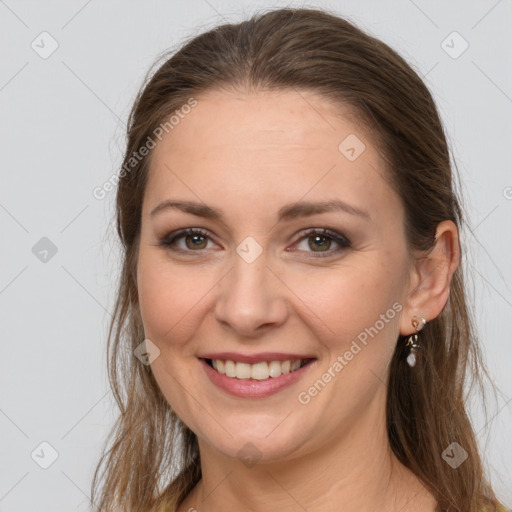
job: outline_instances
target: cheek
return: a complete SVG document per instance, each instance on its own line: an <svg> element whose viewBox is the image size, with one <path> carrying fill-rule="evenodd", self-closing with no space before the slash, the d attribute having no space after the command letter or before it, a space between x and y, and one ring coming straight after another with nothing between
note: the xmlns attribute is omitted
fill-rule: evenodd
<svg viewBox="0 0 512 512"><path fill-rule="evenodd" d="M140 308L146 336L157 344L162 351L173 351L185 349L193 352L193 343L188 343L193 340L210 299L216 285L222 277L223 273L214 272L211 267L197 265L179 266L170 263L164 252L149 250L141 250L139 258L137 277Z"/></svg>
<svg viewBox="0 0 512 512"><path fill-rule="evenodd" d="M311 318L311 324L317 326L316 335L330 353L331 360L348 350L355 339L361 346L375 338L381 341L368 357L382 358L393 347L398 334L399 316L402 306L400 302L403 290L403 279L394 269L404 268L397 263L383 257L377 259L374 255L355 265L340 267L333 269L326 269L323 275L317 271L307 276L292 280L297 284L293 287L296 294L304 303L306 307L301 309Z"/></svg>
<svg viewBox="0 0 512 512"><path fill-rule="evenodd" d="M147 251L141 250L138 265L137 278L140 309L146 338L150 339L160 349L160 354L151 365L151 370L162 393L175 412L190 426L197 427L194 419L198 414L190 414L194 409L194 403L189 400L189 395L183 391L188 383L194 382L194 375L189 365L183 363L184 350L191 350L188 342L197 331L197 324L193 320L195 308L207 290L200 277L191 282L191 272L180 272L155 251Z"/></svg>

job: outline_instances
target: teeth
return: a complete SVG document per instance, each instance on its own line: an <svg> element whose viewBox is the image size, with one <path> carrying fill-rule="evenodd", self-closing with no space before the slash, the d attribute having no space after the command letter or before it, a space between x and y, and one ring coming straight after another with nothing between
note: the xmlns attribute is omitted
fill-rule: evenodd
<svg viewBox="0 0 512 512"><path fill-rule="evenodd" d="M237 362L236 365L235 369L236 377L240 379L246 379L251 377L251 365L247 363L243 363Z"/></svg>
<svg viewBox="0 0 512 512"><path fill-rule="evenodd" d="M281 375L290 373L299 369L305 360L294 360L261 362L254 364L243 363L230 360L225 361L219 360L212 360L213 368L219 372L233 378L244 379L251 378L257 380L265 380L269 378L275 378Z"/></svg>
<svg viewBox="0 0 512 512"><path fill-rule="evenodd" d="M236 377L236 366L234 362L230 360L229 360L225 362L225 374L229 377Z"/></svg>
<svg viewBox="0 0 512 512"><path fill-rule="evenodd" d="M264 380L269 378L269 366L267 362L261 362L250 366L252 367L251 368L251 378L253 379L260 380Z"/></svg>
<svg viewBox="0 0 512 512"><path fill-rule="evenodd" d="M269 376L272 377L278 377L283 373L287 373L282 370L283 364L279 361L272 361L268 366L269 371L268 372Z"/></svg>
<svg viewBox="0 0 512 512"><path fill-rule="evenodd" d="M290 371L292 372L300 368L301 364L301 362L300 360L296 360L291 363Z"/></svg>

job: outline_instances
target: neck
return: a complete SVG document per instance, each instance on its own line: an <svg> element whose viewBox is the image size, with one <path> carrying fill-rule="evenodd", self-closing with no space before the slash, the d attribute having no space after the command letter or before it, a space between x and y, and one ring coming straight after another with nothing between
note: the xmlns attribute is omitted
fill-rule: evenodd
<svg viewBox="0 0 512 512"><path fill-rule="evenodd" d="M209 446L199 442L201 457L202 479L185 501L179 511L218 512L229 510L249 510L253 512L266 512L271 509L283 512L305 510L309 512L343 510L347 512L375 511L388 512L404 511L434 512L436 504L434 499L412 473L400 463L390 449L385 422L385 412L379 404L384 403L377 398L337 439L326 439L320 448L300 457L272 463L260 463L249 468L237 460L221 456Z"/></svg>

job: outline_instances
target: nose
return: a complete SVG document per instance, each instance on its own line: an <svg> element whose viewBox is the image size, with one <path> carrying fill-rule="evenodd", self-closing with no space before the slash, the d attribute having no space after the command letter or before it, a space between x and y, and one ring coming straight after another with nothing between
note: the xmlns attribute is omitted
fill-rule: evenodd
<svg viewBox="0 0 512 512"><path fill-rule="evenodd" d="M246 339L259 337L266 331L280 326L285 322L288 315L288 310L286 296L286 288L283 283L267 265L265 250L256 260L249 263L235 253L233 267L219 284L220 290L215 307L215 319L227 329L231 330L233 335Z"/></svg>

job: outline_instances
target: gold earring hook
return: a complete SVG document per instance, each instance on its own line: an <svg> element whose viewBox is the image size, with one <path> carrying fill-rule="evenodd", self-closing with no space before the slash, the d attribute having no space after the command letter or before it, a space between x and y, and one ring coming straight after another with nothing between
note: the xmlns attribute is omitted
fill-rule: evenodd
<svg viewBox="0 0 512 512"><path fill-rule="evenodd" d="M426 322L425 318L421 317L420 317L419 321L415 316L411 322L413 326L417 332L421 331L425 326L427 322ZM420 323L421 321L421 325L420 327Z"/></svg>

